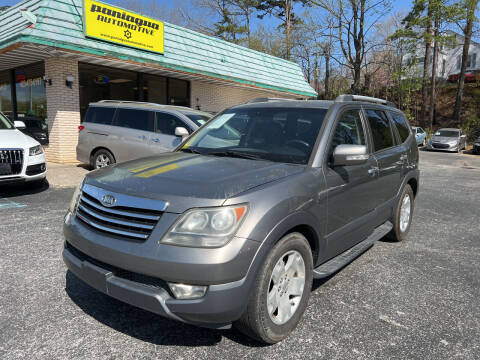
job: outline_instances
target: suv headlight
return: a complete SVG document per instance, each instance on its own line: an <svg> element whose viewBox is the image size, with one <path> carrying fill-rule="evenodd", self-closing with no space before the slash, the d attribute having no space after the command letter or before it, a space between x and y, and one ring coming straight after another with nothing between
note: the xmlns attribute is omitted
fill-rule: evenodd
<svg viewBox="0 0 480 360"><path fill-rule="evenodd" d="M82 193L82 190L85 180L83 180L82 183L77 186L72 197L69 208L69 210L73 215L76 211L76 210L80 197Z"/></svg>
<svg viewBox="0 0 480 360"><path fill-rule="evenodd" d="M224 246L232 239L245 216L248 211L248 206L245 204L240 205L210 208L203 208L189 210L182 215L179 218L161 240L160 243L182 246L205 248L211 248Z"/></svg>
<svg viewBox="0 0 480 360"><path fill-rule="evenodd" d="M29 150L29 156L34 156L39 155L44 153L43 148L41 145L36 145L38 146L31 147Z"/></svg>

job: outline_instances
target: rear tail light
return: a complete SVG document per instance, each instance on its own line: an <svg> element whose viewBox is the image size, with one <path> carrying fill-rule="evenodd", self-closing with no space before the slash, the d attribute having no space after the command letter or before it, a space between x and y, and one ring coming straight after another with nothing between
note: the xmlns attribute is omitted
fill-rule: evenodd
<svg viewBox="0 0 480 360"><path fill-rule="evenodd" d="M81 131L85 128L83 125L79 125L78 128L79 133Z"/></svg>

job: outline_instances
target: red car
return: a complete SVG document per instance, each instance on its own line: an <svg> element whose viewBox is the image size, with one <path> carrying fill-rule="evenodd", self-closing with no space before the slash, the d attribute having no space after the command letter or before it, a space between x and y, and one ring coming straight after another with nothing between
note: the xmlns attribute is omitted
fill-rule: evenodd
<svg viewBox="0 0 480 360"><path fill-rule="evenodd" d="M465 83L480 81L480 70L474 70L470 71L465 72ZM460 77L460 73L456 73L458 74L452 74L448 76L448 82L454 83L458 82L458 81Z"/></svg>

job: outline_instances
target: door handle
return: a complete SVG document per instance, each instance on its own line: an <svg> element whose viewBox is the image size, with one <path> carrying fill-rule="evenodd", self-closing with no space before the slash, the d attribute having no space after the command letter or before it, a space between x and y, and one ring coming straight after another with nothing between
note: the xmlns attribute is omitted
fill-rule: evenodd
<svg viewBox="0 0 480 360"><path fill-rule="evenodd" d="M370 167L372 168L368 169L368 174L373 177L378 175L379 173L379 168L377 167Z"/></svg>
<svg viewBox="0 0 480 360"><path fill-rule="evenodd" d="M156 138L153 138L152 141L156 143L160 142L160 139Z"/></svg>

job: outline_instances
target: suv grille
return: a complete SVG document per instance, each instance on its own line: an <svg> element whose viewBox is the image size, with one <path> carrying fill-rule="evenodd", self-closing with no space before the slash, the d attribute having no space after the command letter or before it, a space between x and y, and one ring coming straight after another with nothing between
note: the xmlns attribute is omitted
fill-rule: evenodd
<svg viewBox="0 0 480 360"><path fill-rule="evenodd" d="M19 150L12 150L0 149L0 175L17 175L21 173L23 165L23 150L17 149Z"/></svg>
<svg viewBox="0 0 480 360"><path fill-rule="evenodd" d="M119 206L113 207L105 207L95 198L83 192L79 202L76 214L78 218L91 227L101 232L122 237L140 240L146 240L152 232L154 227L162 215L161 211L150 210Z"/></svg>

